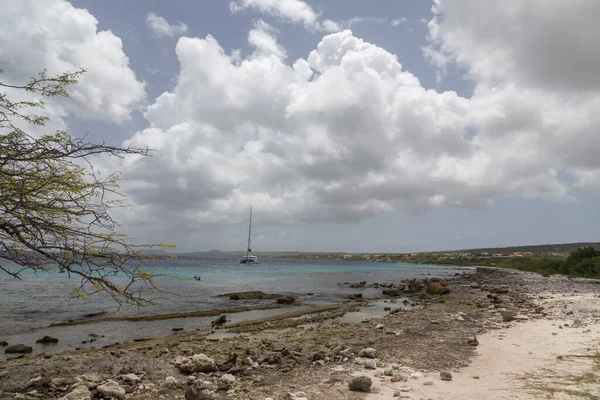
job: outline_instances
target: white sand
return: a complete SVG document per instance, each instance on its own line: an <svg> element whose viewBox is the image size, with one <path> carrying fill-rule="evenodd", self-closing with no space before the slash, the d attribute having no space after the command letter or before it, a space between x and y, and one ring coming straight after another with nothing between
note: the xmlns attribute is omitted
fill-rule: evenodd
<svg viewBox="0 0 600 400"><path fill-rule="evenodd" d="M575 355L593 355L600 350L600 298L589 295L568 296L557 296L541 301L547 309L555 306L566 319L553 321L545 320L534 320L511 323L511 328L492 331L479 338L478 355L471 365L458 372L451 371L454 379L450 382L440 380L439 374L426 374L425 378L411 379L407 382L391 383L389 377L385 377L385 381L373 376L375 371L360 371L357 375L364 374L372 377L376 393L368 395L367 400L392 399L394 391L410 386L412 391L403 393L399 398L422 399L460 399L464 400L499 399L580 399L572 391L581 391L600 397L600 384L586 384L567 380L569 376L579 376L592 370L600 380L600 371L594 369L594 360L589 357L571 357ZM583 315L588 326L581 328L566 327L560 330L558 325L571 324L579 315ZM553 393L531 389L536 386L559 388L571 391ZM576 310L573 316L564 316L565 307ZM433 381L433 386L422 385L427 381ZM561 360L556 356L566 356Z"/></svg>

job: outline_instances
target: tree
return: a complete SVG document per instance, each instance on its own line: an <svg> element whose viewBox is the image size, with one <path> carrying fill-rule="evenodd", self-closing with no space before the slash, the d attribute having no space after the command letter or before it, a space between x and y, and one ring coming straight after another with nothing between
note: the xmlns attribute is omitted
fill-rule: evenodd
<svg viewBox="0 0 600 400"><path fill-rule="evenodd" d="M152 256L144 250L151 246L134 245L126 236L115 232L118 225L110 215L110 209L123 206L119 192L120 173L104 175L93 169L92 158L99 155L122 157L129 155L148 156L148 149L121 148L74 138L64 131L39 137L24 131L28 126L44 127L49 118L35 113L44 110L44 97L68 97L68 87L75 84L85 70L49 77L44 70L25 84L10 84L0 81L0 271L20 280L26 271L48 271L63 272L79 279L78 285L73 291L74 296L80 297L99 292L107 293L120 304L129 303L143 305L152 301L144 296L141 290L161 290L154 281L155 276L142 269L144 261ZM9 92L12 97L31 97L32 101L9 100Z"/></svg>
<svg viewBox="0 0 600 400"><path fill-rule="evenodd" d="M594 248L589 246L587 247L581 247L574 251L572 251L567 259L568 263L571 264L579 262L585 259L598 257L600 256L600 252Z"/></svg>

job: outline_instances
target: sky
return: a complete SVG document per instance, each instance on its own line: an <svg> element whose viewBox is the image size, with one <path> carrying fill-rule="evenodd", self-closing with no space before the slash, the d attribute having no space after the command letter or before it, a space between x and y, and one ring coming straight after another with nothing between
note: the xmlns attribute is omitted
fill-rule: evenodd
<svg viewBox="0 0 600 400"><path fill-rule="evenodd" d="M105 172L121 171L127 208L113 210L121 230L139 243L172 242L181 252L214 249L244 250L249 210L253 206L253 250L280 250L366 252L405 252L598 240L600 213L600 142L597 138L600 118L600 3L596 0L368 0L178 0L166 1L76 0L0 0L0 79L7 83L21 83L45 68L52 75L85 67L86 73L67 98L47 101L48 131L67 129L73 136L110 144L153 149L152 157L96 158L93 165Z"/></svg>

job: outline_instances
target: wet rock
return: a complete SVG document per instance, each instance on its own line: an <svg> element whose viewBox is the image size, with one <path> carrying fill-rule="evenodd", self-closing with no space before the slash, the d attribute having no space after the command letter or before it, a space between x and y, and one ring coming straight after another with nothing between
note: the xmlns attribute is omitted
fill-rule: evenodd
<svg viewBox="0 0 600 400"><path fill-rule="evenodd" d="M211 324L213 327L218 326L220 326L226 323L227 322L227 318L225 314L223 315L222 315L213 321L212 320Z"/></svg>
<svg viewBox="0 0 600 400"><path fill-rule="evenodd" d="M382 291L382 295L387 296L400 296L402 292L401 291L401 290L395 288L393 289L386 289Z"/></svg>
<svg viewBox="0 0 600 400"><path fill-rule="evenodd" d="M452 381L452 377L451 373L446 371L442 371L440 374L440 379L444 381Z"/></svg>
<svg viewBox="0 0 600 400"><path fill-rule="evenodd" d="M33 349L30 347L23 344L17 344L19 345L14 345L6 347L5 352L5 354L24 354L31 353Z"/></svg>
<svg viewBox="0 0 600 400"><path fill-rule="evenodd" d="M217 395L215 391L216 391L217 387L210 382L199 379L194 382L187 390L185 393L185 400L211 400L216 399Z"/></svg>
<svg viewBox="0 0 600 400"><path fill-rule="evenodd" d="M351 284L350 287L353 288L362 288L366 285L366 281L362 281L359 283Z"/></svg>
<svg viewBox="0 0 600 400"><path fill-rule="evenodd" d="M126 392L124 388L123 388L116 382L112 380L108 380L105 384L100 385L95 389L103 396L109 398L114 398L120 400L125 400L126 396Z"/></svg>
<svg viewBox="0 0 600 400"><path fill-rule="evenodd" d="M476 336L475 337L468 339L467 344L470 346L474 346L474 347L479 345L479 342Z"/></svg>
<svg viewBox="0 0 600 400"><path fill-rule="evenodd" d="M184 330L184 328L180 327L176 327L172 328L172 331L175 332L179 332Z"/></svg>
<svg viewBox="0 0 600 400"><path fill-rule="evenodd" d="M377 353L376 349L372 348L364 348L358 353L359 357L368 358L375 358L377 357Z"/></svg>
<svg viewBox="0 0 600 400"><path fill-rule="evenodd" d="M289 305L294 303L295 301L295 297L291 296L285 296L278 298L276 302L278 304L284 304Z"/></svg>
<svg viewBox="0 0 600 400"><path fill-rule="evenodd" d="M92 394L88 388L88 387L84 385L80 385L80 386L75 387L71 392L64 396L58 399L59 400L91 400L92 398Z"/></svg>
<svg viewBox="0 0 600 400"><path fill-rule="evenodd" d="M5 347L3 346L8 346L8 342L6 341L0 341L0 346Z"/></svg>
<svg viewBox="0 0 600 400"><path fill-rule="evenodd" d="M372 385L372 381L370 377L364 376L359 376L361 377L356 377L351 380L349 384L349 390L353 391L364 392L369 392Z"/></svg>
<svg viewBox="0 0 600 400"><path fill-rule="evenodd" d="M361 293L356 294L350 295L349 294L348 299L352 300L355 300L362 299L362 297L363 297Z"/></svg>
<svg viewBox="0 0 600 400"><path fill-rule="evenodd" d="M49 344L58 343L59 339L49 336L44 336L44 337L37 340L36 339L36 343L43 344Z"/></svg>

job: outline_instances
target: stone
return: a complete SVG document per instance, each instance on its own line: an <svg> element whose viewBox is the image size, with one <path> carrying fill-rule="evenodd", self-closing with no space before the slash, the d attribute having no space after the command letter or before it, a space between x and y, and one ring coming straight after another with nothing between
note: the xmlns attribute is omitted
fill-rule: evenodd
<svg viewBox="0 0 600 400"><path fill-rule="evenodd" d="M92 394L88 388L88 387L84 385L81 385L74 388L71 392L64 396L58 399L59 400L91 400L92 398Z"/></svg>
<svg viewBox="0 0 600 400"><path fill-rule="evenodd" d="M514 318L514 320L519 321L528 321L529 319L529 317L524 315L515 315Z"/></svg>
<svg viewBox="0 0 600 400"><path fill-rule="evenodd" d="M473 346L475 347L479 345L479 342L476 336L473 337L468 339L467 343L469 346Z"/></svg>
<svg viewBox="0 0 600 400"><path fill-rule="evenodd" d="M276 302L277 304L281 304L288 305L293 304L295 301L295 297L291 296L283 296L279 298L278 298Z"/></svg>
<svg viewBox="0 0 600 400"><path fill-rule="evenodd" d="M175 364L182 372L187 373L208 373L213 372L217 370L215 362L213 359L203 354L196 354L190 358L186 357L179 357L175 360Z"/></svg>
<svg viewBox="0 0 600 400"><path fill-rule="evenodd" d="M382 324L378 324L376 327L376 329L383 329L384 327L384 325Z"/></svg>
<svg viewBox="0 0 600 400"><path fill-rule="evenodd" d="M33 349L30 347L23 344L17 344L19 345L14 345L6 347L5 352L5 354L22 354L31 353Z"/></svg>
<svg viewBox="0 0 600 400"><path fill-rule="evenodd" d="M426 386L433 386L434 384L434 382L432 381L427 381L423 382L423 385Z"/></svg>
<svg viewBox="0 0 600 400"><path fill-rule="evenodd" d="M43 344L51 344L58 343L59 341L59 339L49 336L45 336L42 338L37 340L36 343Z"/></svg>
<svg viewBox="0 0 600 400"><path fill-rule="evenodd" d="M105 397L112 398L110 397L120 400L125 400L126 396L126 392L124 388L123 388L116 382L112 380L108 380L105 384L100 385L96 388L98 392Z"/></svg>
<svg viewBox="0 0 600 400"><path fill-rule="evenodd" d="M169 386L172 385L177 385L179 383L177 379L176 378L172 376L169 376L165 378L165 384Z"/></svg>
<svg viewBox="0 0 600 400"><path fill-rule="evenodd" d="M360 376L352 379L349 384L349 389L352 391L365 392L369 392L372 385L372 379L366 376Z"/></svg>
<svg viewBox="0 0 600 400"><path fill-rule="evenodd" d="M415 372L410 375L410 377L413 379L419 379L424 377L425 375L423 373L419 372Z"/></svg>
<svg viewBox="0 0 600 400"><path fill-rule="evenodd" d="M377 364L376 360L372 359L370 359L365 361L364 366L366 369L370 369L374 370L377 368Z"/></svg>
<svg viewBox="0 0 600 400"><path fill-rule="evenodd" d="M501 317L502 315L503 322L510 322L514 320L516 315L517 314L513 311L500 311Z"/></svg>
<svg viewBox="0 0 600 400"><path fill-rule="evenodd" d="M211 324L213 327L218 326L220 326L226 323L227 322L227 318L225 314L223 315L222 315L215 320L211 322Z"/></svg>
<svg viewBox="0 0 600 400"><path fill-rule="evenodd" d="M308 400L306 393L302 392L296 392L294 393L287 393L284 398L284 400Z"/></svg>
<svg viewBox="0 0 600 400"><path fill-rule="evenodd" d="M440 374L440 379L444 381L452 381L452 377L451 373L446 371L442 371Z"/></svg>
<svg viewBox="0 0 600 400"><path fill-rule="evenodd" d="M121 375L121 380L128 383L137 383L141 381L141 377L138 376L138 375L131 373L129 374Z"/></svg>
<svg viewBox="0 0 600 400"><path fill-rule="evenodd" d="M6 341L0 341L0 346L4 347L7 346L8 346L8 342Z"/></svg>
<svg viewBox="0 0 600 400"><path fill-rule="evenodd" d="M375 358L377 357L377 353L376 349L372 348L365 348L360 351L358 356L360 357L369 358Z"/></svg>
<svg viewBox="0 0 600 400"><path fill-rule="evenodd" d="M236 378L231 374L226 374L221 377L221 381L230 385L234 383L236 380Z"/></svg>
<svg viewBox="0 0 600 400"><path fill-rule="evenodd" d="M210 382L198 379L189 387L185 393L185 400L212 400L217 398L216 389L218 388Z"/></svg>
<svg viewBox="0 0 600 400"><path fill-rule="evenodd" d="M401 396L402 393L399 391L394 391L393 396L393 397L397 397Z"/></svg>

